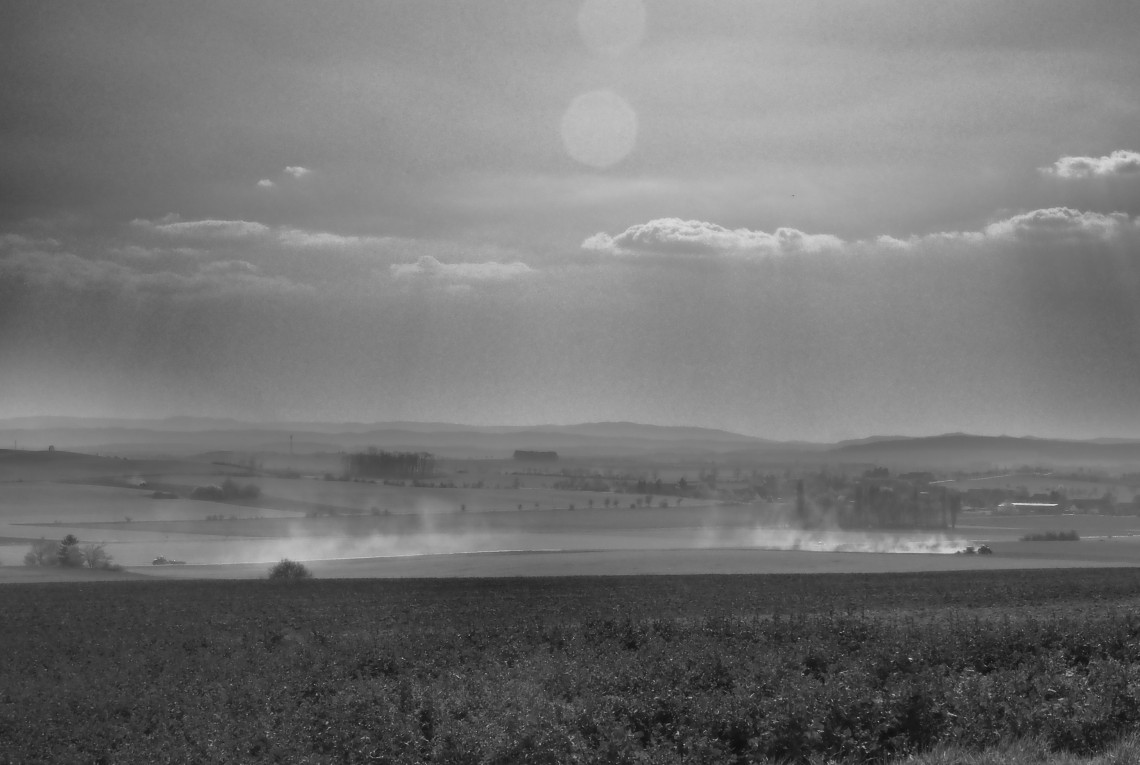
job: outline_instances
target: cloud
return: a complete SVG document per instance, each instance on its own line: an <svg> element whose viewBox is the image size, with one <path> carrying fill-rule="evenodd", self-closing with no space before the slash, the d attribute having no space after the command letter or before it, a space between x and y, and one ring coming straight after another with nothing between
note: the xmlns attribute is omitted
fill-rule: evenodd
<svg viewBox="0 0 1140 765"><path fill-rule="evenodd" d="M478 263L461 262L455 263L444 263L429 255L423 255L413 263L394 264L389 268L392 276L399 279L424 278L456 282L505 282L534 273L531 267L521 262L502 263L493 261Z"/></svg>
<svg viewBox="0 0 1140 765"><path fill-rule="evenodd" d="M1140 152L1117 150L1107 156L1099 157L1075 156L1066 156L1059 159L1050 167L1040 168L1041 173L1067 179L1080 179L1098 177L1140 176Z"/></svg>
<svg viewBox="0 0 1140 765"><path fill-rule="evenodd" d="M31 248L40 249L52 249L60 247L60 241L54 238L33 238L15 233L5 233L0 235L0 250L13 249L27 249Z"/></svg>
<svg viewBox="0 0 1140 765"><path fill-rule="evenodd" d="M270 228L264 224L252 221L207 219L191 221L183 221L176 215L172 214L155 221L136 219L132 221L132 226L148 231L172 237L223 239L246 239L262 236L269 232Z"/></svg>
<svg viewBox="0 0 1140 765"><path fill-rule="evenodd" d="M301 166L287 166L284 170L285 173L291 176L295 179L300 179L311 174L312 170Z"/></svg>
<svg viewBox="0 0 1140 765"><path fill-rule="evenodd" d="M713 223L675 218L661 218L630 227L615 236L599 233L586 239L582 244L583 249L612 254L663 253L702 255L769 256L838 250L845 246L843 240L829 234L808 234L792 228L779 228L774 233L745 229L729 229Z"/></svg>
<svg viewBox="0 0 1140 765"><path fill-rule="evenodd" d="M35 247L6 248L0 260L0 281L13 281L32 287L83 292L97 291L135 295L155 295L167 297L211 297L290 294L309 292L309 288L281 276L266 275L256 266L245 261L222 261L204 262L180 258L175 267L153 267L154 252L132 245L108 251L110 255L126 257L127 263L100 257L89 257L56 248L46 250Z"/></svg>
<svg viewBox="0 0 1140 765"><path fill-rule="evenodd" d="M184 221L173 213L155 221L137 219L131 222L133 227L169 237L191 239L256 241L265 244L279 244L286 247L302 249L338 249L376 247L398 242L398 238L386 237L343 235L329 232L309 230L285 226L270 226L256 221L206 219L202 220Z"/></svg>
<svg viewBox="0 0 1140 765"><path fill-rule="evenodd" d="M271 180L267 179L262 179L257 182L257 186L261 188L273 188L277 185Z"/></svg>
<svg viewBox="0 0 1140 765"><path fill-rule="evenodd" d="M827 234L808 234L791 228L781 228L772 233L742 229L728 229L712 223L671 218L659 219L631 227L615 236L599 233L585 239L581 246L583 250L621 256L650 254L696 256L777 256L793 254L847 253L878 254L944 251L949 247L983 250L1012 245L1061 246L1116 242L1127 236L1140 234L1140 220L1121 212L1105 213L1078 210L1066 207L1053 207L1017 214L994 222L977 231L954 231L912 235L906 238L884 235L850 242Z"/></svg>
<svg viewBox="0 0 1140 765"><path fill-rule="evenodd" d="M274 235L277 241L284 245L299 248L340 248L378 246L395 242L397 238L345 235L285 227L274 230Z"/></svg>
<svg viewBox="0 0 1140 765"><path fill-rule="evenodd" d="M991 224L985 228L986 237L1001 238L1030 243L1108 242L1116 239L1129 230L1137 230L1140 219L1130 219L1128 215L1119 212L1107 214L1080 211L1065 207L1054 207L1025 213Z"/></svg>

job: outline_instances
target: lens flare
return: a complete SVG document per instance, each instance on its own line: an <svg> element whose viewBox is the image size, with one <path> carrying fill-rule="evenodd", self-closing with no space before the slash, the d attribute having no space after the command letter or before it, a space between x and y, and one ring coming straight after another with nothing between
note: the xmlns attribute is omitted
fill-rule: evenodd
<svg viewBox="0 0 1140 765"><path fill-rule="evenodd" d="M611 167L625 158L634 148L637 135L637 115L631 106L619 95L609 90L597 90L580 95L573 100L562 118L561 127L561 137L567 153L578 162L600 169Z"/></svg>

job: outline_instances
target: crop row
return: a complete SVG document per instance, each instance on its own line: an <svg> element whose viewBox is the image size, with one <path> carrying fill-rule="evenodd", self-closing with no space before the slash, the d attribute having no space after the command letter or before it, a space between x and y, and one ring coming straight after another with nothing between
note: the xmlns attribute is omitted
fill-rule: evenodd
<svg viewBox="0 0 1140 765"><path fill-rule="evenodd" d="M770 759L880 761L945 743L980 749L1012 736L1032 736L1060 751L1097 752L1140 725L1140 615L1134 570L841 577L814 576L348 582L132 582L80 585L30 585L1 587L0 761L23 762L590 762L762 762Z"/></svg>

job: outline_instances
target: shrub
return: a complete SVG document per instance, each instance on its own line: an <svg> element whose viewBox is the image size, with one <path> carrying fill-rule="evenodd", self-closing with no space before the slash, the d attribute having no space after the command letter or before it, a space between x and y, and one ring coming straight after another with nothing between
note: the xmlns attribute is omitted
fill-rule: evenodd
<svg viewBox="0 0 1140 765"><path fill-rule="evenodd" d="M83 555L78 546L80 540L71 534L67 534L58 545L58 549L57 556L59 565L67 567L79 567L83 565Z"/></svg>
<svg viewBox="0 0 1140 765"><path fill-rule="evenodd" d="M107 570L118 569L113 563L113 557L106 552L104 544L86 544L79 550L83 563L90 568L98 568Z"/></svg>
<svg viewBox="0 0 1140 765"><path fill-rule="evenodd" d="M254 500L260 496L260 487L255 484L240 484L230 478L226 478L220 487L225 499Z"/></svg>
<svg viewBox="0 0 1140 765"><path fill-rule="evenodd" d="M194 488L188 496L192 499L206 501L221 501L225 498L222 488L216 485L208 485L206 486L199 486Z"/></svg>
<svg viewBox="0 0 1140 765"><path fill-rule="evenodd" d="M280 562L276 564L270 569L268 577L270 580L285 581L295 581L308 579L312 579L312 573L302 563L283 558Z"/></svg>
<svg viewBox="0 0 1140 765"><path fill-rule="evenodd" d="M87 563L86 550L80 550L79 541L73 534L68 534L59 542L50 541L42 538L33 543L24 557L24 564L30 566L48 566L81 567ZM100 544L98 548L102 556L101 560L110 561ZM96 546L89 545L86 547L91 548Z"/></svg>
<svg viewBox="0 0 1140 765"><path fill-rule="evenodd" d="M1038 541L1046 542L1059 541L1079 541L1080 538L1078 532L1074 530L1068 531L1050 531L1028 534L1022 537L1021 541L1035 542Z"/></svg>
<svg viewBox="0 0 1140 765"><path fill-rule="evenodd" d="M58 543L41 538L40 540L33 542L29 550L24 557L24 561L25 565L32 566L53 565L57 563Z"/></svg>

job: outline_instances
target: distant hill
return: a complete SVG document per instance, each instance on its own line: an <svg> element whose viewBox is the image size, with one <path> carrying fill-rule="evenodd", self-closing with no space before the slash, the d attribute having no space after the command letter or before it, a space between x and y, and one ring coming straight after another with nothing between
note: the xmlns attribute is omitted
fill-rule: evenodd
<svg viewBox="0 0 1140 765"><path fill-rule="evenodd" d="M51 452L44 450L24 450L0 449L0 482L80 480L95 477L116 476L123 479L144 475L193 475L235 472L235 470L196 461L154 458L130 459L58 450Z"/></svg>
<svg viewBox="0 0 1140 765"><path fill-rule="evenodd" d="M764 451L799 447L716 429L660 426L621 422L531 426L477 426L436 423L339 424L331 423L289 423L255 424L183 418L150 421L130 420L84 420L73 418L25 418L0 422L0 442L16 441L29 448L45 448L48 444L67 449L101 453L186 455L212 451L289 453L290 448L299 453L349 451L370 446L391 450L429 451L445 457L509 458L516 450L555 451L566 457L628 457L655 454L686 455L720 454L745 449Z"/></svg>
<svg viewBox="0 0 1140 765"><path fill-rule="evenodd" d="M948 434L934 437L871 440L839 446L826 453L837 461L948 469L962 469L980 465L1015 465L1117 467L1131 465L1140 466L1140 441L1075 441L1003 436L993 437L962 434Z"/></svg>
<svg viewBox="0 0 1140 765"><path fill-rule="evenodd" d="M776 464L861 464L914 469L952 470L996 466L1084 466L1140 472L1140 440L1104 439L1080 441L955 433L926 437L874 436L831 444L774 441L712 428L651 425L627 422L601 422L566 425L512 426L478 426L442 423L243 423L235 420L179 417L156 420L93 419L62 417L39 417L0 421L0 443L18 442L23 447L41 450L52 444L59 450L132 456L186 456L212 452L302 454L348 452L369 447L402 451L428 451L444 458L480 458L509 459L517 451L555 451L563 458L618 458L713 459Z"/></svg>

